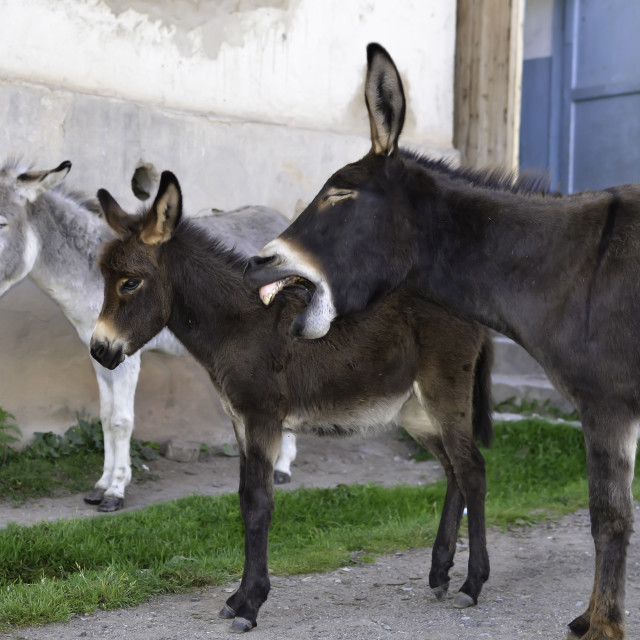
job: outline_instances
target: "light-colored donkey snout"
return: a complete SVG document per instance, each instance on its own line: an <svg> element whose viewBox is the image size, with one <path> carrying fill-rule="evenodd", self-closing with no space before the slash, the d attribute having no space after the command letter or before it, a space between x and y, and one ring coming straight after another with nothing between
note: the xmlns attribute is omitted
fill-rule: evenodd
<svg viewBox="0 0 640 640"><path fill-rule="evenodd" d="M108 323L102 320L98 320L90 342L90 352L92 357L103 366L109 369L115 369L125 359L126 351L126 343L116 336L112 326Z"/></svg>

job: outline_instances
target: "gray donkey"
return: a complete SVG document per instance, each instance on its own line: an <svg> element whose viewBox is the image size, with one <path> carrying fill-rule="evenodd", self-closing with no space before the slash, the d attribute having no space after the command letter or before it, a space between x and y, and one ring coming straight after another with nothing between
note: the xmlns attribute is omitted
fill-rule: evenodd
<svg viewBox="0 0 640 640"><path fill-rule="evenodd" d="M114 236L99 215L98 205L85 197L55 187L65 178L71 167L68 161L51 170L28 171L13 159L0 168L0 296L28 275L56 301L87 347L102 305L104 285L97 264L100 245ZM134 397L140 369L140 351L130 356L116 371L109 371L91 360L98 382L100 401L100 414L104 436L104 467L102 475L85 499L89 504L97 504L100 511L114 511L123 508L126 485L131 481L130 440L134 425ZM221 214L198 215L198 224L210 229L215 228L217 236L243 254L250 255L262 244L285 228L289 221L277 211L263 207L246 207ZM274 473L276 483L290 480L290 465L296 454L295 435L287 433L283 439L280 455ZM144 346L143 350L157 350L172 355L187 356L187 351L169 330L164 330Z"/></svg>

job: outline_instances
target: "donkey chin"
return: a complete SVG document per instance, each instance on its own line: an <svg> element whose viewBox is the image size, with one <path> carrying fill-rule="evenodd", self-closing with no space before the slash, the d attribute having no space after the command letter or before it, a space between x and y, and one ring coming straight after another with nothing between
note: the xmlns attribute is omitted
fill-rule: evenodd
<svg viewBox="0 0 640 640"><path fill-rule="evenodd" d="M90 350L91 356L105 368L112 370L124 361L125 357L125 344L119 341L111 341L106 338L91 337Z"/></svg>

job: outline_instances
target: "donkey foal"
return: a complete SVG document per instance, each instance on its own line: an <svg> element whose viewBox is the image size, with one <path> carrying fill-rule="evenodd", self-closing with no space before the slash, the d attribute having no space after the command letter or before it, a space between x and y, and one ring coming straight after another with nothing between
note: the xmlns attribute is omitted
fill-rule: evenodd
<svg viewBox="0 0 640 640"><path fill-rule="evenodd" d="M234 619L232 631L247 631L256 625L258 611L270 591L267 561L268 532L273 508L273 467L283 429L330 434L346 434L371 431L399 421L417 441L434 451L445 469L448 487L432 558L429 582L441 598L446 592L464 505L468 506L470 553L467 577L454 602L459 608L475 604L489 572L484 523L485 475L484 460L474 441L475 434L487 445L492 433L489 392L491 341L483 329L442 312L438 307L417 298L404 286L379 302L376 311L337 323L322 341L295 340L289 333L290 322L306 308L307 293L289 285L267 309L241 285L246 259L224 248L182 215L182 196L174 174L164 172L154 204L139 218L125 213L104 189L98 193L107 221L120 238L106 245L100 263L105 282L104 302L91 343L91 354L111 370L167 326L207 370L233 423L241 453L239 495L245 527L245 568L239 589L227 601L220 615Z"/></svg>

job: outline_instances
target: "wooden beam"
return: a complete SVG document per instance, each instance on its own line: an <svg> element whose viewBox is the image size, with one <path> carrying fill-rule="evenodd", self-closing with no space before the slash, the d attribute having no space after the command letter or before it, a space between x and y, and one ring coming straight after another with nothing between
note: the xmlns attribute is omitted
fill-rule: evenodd
<svg viewBox="0 0 640 640"><path fill-rule="evenodd" d="M523 27L524 0L457 0L456 62L454 92L454 145L460 150L463 164L474 167L502 165L510 169L518 169L518 157L521 93Z"/></svg>

